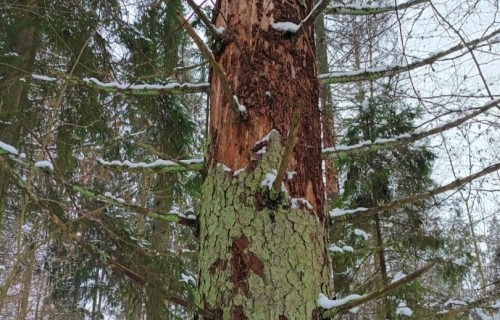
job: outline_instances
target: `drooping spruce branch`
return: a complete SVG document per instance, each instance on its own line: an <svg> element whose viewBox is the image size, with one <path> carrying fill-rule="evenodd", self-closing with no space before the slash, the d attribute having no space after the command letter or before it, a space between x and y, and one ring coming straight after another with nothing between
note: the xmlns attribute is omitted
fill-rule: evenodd
<svg viewBox="0 0 500 320"><path fill-rule="evenodd" d="M236 96L232 92L228 79L222 67L216 60L211 51L197 33L185 19L181 14L177 13L176 16L181 25L191 37L199 49L204 58L206 59L218 78L220 82L227 100L237 115L242 118L245 119L247 115L246 110L238 101Z"/></svg>
<svg viewBox="0 0 500 320"><path fill-rule="evenodd" d="M442 58L466 48L472 48L495 37L500 34L500 29L497 29L489 34L477 39L465 43L461 43L421 60L405 65L397 65L385 67L380 67L368 68L365 70L341 72L332 72L320 75L319 77L325 84L338 84L362 81L373 81L382 78L396 75L397 74L410 71L433 63Z"/></svg>
<svg viewBox="0 0 500 320"><path fill-rule="evenodd" d="M325 14L334 15L373 15L406 9L423 3L429 2L431 0L412 0L398 5L388 6L366 5L368 6L356 6L339 4L331 5L325 10Z"/></svg>
<svg viewBox="0 0 500 320"><path fill-rule="evenodd" d="M441 186L426 192L424 192L382 205L370 208L360 208L351 210L347 210L345 214L338 214L338 210L331 218L331 223L341 223L353 219L357 219L374 215L374 214L395 209L407 204L413 203L451 190L459 188L468 183L474 180L496 171L500 170L500 163L498 163L487 167L480 171L466 177L458 179L450 183Z"/></svg>
<svg viewBox="0 0 500 320"><path fill-rule="evenodd" d="M411 282L415 280L431 269L436 263L435 262L431 262L420 269L405 277L394 282L379 290L366 295L361 296L360 298L341 306L337 308L328 310L323 312L322 317L324 319L328 319L334 317L335 315L343 313L353 308L378 298L384 296L398 288Z"/></svg>
<svg viewBox="0 0 500 320"><path fill-rule="evenodd" d="M486 104L467 115L445 124L426 131L416 132L412 133L408 136L399 137L379 140L362 142L352 146L341 146L331 147L323 149L324 158L338 158L370 151L375 151L383 149L391 148L412 143L438 133L440 133L458 126L463 123L477 116L486 112L491 109L500 105L500 99L496 99Z"/></svg>

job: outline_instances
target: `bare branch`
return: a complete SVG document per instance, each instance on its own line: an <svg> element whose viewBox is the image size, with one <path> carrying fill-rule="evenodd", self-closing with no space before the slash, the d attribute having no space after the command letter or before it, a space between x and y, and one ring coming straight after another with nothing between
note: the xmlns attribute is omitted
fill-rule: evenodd
<svg viewBox="0 0 500 320"><path fill-rule="evenodd" d="M379 290L363 296L338 308L325 311L322 315L322 319L328 319L338 314L348 311L348 310L360 305L388 294L398 288L411 282L418 278L426 272L430 270L436 263L435 262L431 262L420 269L405 277L399 280L394 282L383 288Z"/></svg>
<svg viewBox="0 0 500 320"><path fill-rule="evenodd" d="M245 109L241 106L233 94L230 86L229 81L223 69L220 65L215 59L210 49L206 45L196 32L184 18L181 14L176 14L176 18L178 19L182 26L191 37L196 44L200 50L202 54L208 62L214 71L218 78L221 83L223 89L227 100L238 116L245 118L247 114Z"/></svg>
<svg viewBox="0 0 500 320"><path fill-rule="evenodd" d="M101 159L99 161L99 165L118 172L130 172L153 173L172 173L194 171L198 171L202 170L204 161L201 159L192 159L175 161L167 160L156 160L155 162L147 163L142 162L136 163L128 161L105 161Z"/></svg>
<svg viewBox="0 0 500 320"><path fill-rule="evenodd" d="M203 22L208 29L210 33L211 33L213 37L220 37L221 35L220 31L214 26L208 18L203 12L200 8L200 6L196 4L193 0L186 0L189 5L198 16Z"/></svg>
<svg viewBox="0 0 500 320"><path fill-rule="evenodd" d="M319 75L319 77L325 84L338 84L362 81L371 81L382 78L413 70L423 66L429 65L444 57L468 47L474 47L483 42L485 42L494 37L500 34L500 29L498 29L493 32L483 37L465 43L461 43L441 52L435 54L425 59L406 65L398 65L383 67L368 68L365 70L341 72L332 72Z"/></svg>
<svg viewBox="0 0 500 320"><path fill-rule="evenodd" d="M466 177L454 181L448 184L441 186L429 191L420 193L415 195L391 202L387 204L367 209L357 210L355 209L346 211L345 214L329 214L332 216L331 223L337 223L345 221L374 215L374 214L395 209L407 204L416 202L450 190L456 189L476 179L499 170L500 170L500 163L497 163Z"/></svg>
<svg viewBox="0 0 500 320"><path fill-rule="evenodd" d="M438 133L440 133L455 127L499 105L500 103L500 99L495 100L490 102L479 108L475 111L463 117L427 131L419 132L414 132L407 136L371 141L362 142L352 146L337 146L323 149L324 158L335 158L371 151L375 151L383 149L390 148L412 143Z"/></svg>

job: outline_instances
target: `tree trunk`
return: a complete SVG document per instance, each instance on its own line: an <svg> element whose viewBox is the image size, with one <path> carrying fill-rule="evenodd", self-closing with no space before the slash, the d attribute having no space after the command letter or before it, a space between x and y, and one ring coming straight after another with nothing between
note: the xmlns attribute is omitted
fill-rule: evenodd
<svg viewBox="0 0 500 320"><path fill-rule="evenodd" d="M8 37L6 48L12 48L12 55L4 60L4 64L0 64L0 96L0 141L10 144L17 147L22 136L23 130L27 125L26 117L29 116L27 112L22 113L27 109L26 102L29 85L29 77L34 64L36 54L39 44L36 13L37 9L37 0L25 0L20 2L16 5L23 8L16 16L16 33L12 38ZM0 168L0 231L3 227L7 203L7 193L10 181L9 176L4 169ZM24 76L25 80L21 81Z"/></svg>
<svg viewBox="0 0 500 320"><path fill-rule="evenodd" d="M214 12L215 25L226 29L219 51L214 51L217 61L225 70L234 94L248 111L245 121L238 116L225 97L220 81L215 75L211 76L209 145L207 175L203 189L202 208L200 215L199 302L202 307L215 311L218 319L315 319L318 313L316 303L319 292L329 293L329 261L326 246L326 232L327 220L323 213L324 195L321 165L321 130L318 103L319 90L313 33L310 29L298 39L289 34L273 29L272 23L289 21L298 24L312 8L312 1L307 1L307 9L301 6L299 1L256 0L252 1L220 0ZM278 170L289 131L293 110L299 106L301 113L293 154L287 171L296 171L283 181L287 191L281 193L277 200L271 200L265 178L273 179L273 170ZM273 130L267 141L260 140Z"/></svg>

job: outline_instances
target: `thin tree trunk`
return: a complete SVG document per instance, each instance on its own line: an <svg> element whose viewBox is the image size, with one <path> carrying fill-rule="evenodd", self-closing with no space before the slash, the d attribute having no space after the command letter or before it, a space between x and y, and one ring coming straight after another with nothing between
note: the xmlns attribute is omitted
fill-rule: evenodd
<svg viewBox="0 0 500 320"><path fill-rule="evenodd" d="M290 21L297 24L304 18L314 3L307 1L307 11L298 1L286 2L271 0L237 1L221 0L217 4L214 14L216 27L225 27L225 37L219 50L214 49L217 62L223 67L229 80L233 93L247 109L247 119L239 117L226 99L219 79L212 73L210 100L210 124L207 174L203 190L200 218L199 289L200 306L215 312L218 319L317 319L317 293L329 293L329 261L326 246L326 232L327 220L323 213L324 197L321 162L321 127L318 103L319 93L313 32L309 30L299 39L273 28L273 23ZM283 182L288 191L272 201L268 186L274 172L280 165L283 150L289 133L292 114L296 106L302 110L293 154L287 170L296 172ZM260 140L274 130L269 139Z"/></svg>
<svg viewBox="0 0 500 320"><path fill-rule="evenodd" d="M334 123L334 116L335 110L329 84L323 84L322 83L320 97L322 135L324 148L333 147L336 143ZM328 73L329 72L326 30L323 15L321 15L315 22L316 41L318 68L320 74ZM335 164L333 160L325 160L325 173L326 179L325 183L326 197L326 203L327 209L331 207L332 203L339 192L339 189L337 173L335 169Z"/></svg>
<svg viewBox="0 0 500 320"><path fill-rule="evenodd" d="M28 319L29 306L31 289L31 284L33 273L33 267L35 255L35 246L33 242L33 238L30 237L28 241L29 241L30 253L27 258L25 264L26 268L24 271L22 285L22 290L20 306L19 319Z"/></svg>
<svg viewBox="0 0 500 320"><path fill-rule="evenodd" d="M7 48L13 48L14 55L11 56L4 66L0 65L0 72L3 76L0 80L0 140L10 145L17 146L22 135L23 129L27 126L27 122L24 118L22 111L26 108L23 104L26 99L29 86L29 76L26 80L26 72L30 73L33 68L35 58L39 43L38 38L38 32L36 14L38 0L26 0L19 1L18 5L22 10L16 22L17 31L15 38L11 40L12 42L7 44ZM0 231L3 227L7 203L7 194L10 182L9 175L0 166ZM23 76L25 81L20 81Z"/></svg>

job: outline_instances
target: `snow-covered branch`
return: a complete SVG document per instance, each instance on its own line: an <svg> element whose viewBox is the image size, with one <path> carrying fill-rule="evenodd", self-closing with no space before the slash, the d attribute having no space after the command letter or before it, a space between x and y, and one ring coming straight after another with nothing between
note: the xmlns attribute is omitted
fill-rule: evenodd
<svg viewBox="0 0 500 320"><path fill-rule="evenodd" d="M500 103L500 99L496 99L486 104L479 108L475 108L475 111L467 115L455 120L436 127L426 131L416 130L412 133L406 134L391 138L380 138L373 141L363 141L357 144L345 146L341 145L323 149L324 158L336 158L348 155L356 154L369 151L374 151L412 143L438 133L440 133L458 126L466 121L471 119L499 105Z"/></svg>
<svg viewBox="0 0 500 320"><path fill-rule="evenodd" d="M412 0L398 5L390 6L386 6L374 4L368 5L353 5L335 4L330 6L325 10L325 14L336 15L372 15L406 9L416 5L424 3L429 2L429 0Z"/></svg>
<svg viewBox="0 0 500 320"><path fill-rule="evenodd" d="M463 42L447 49L434 54L424 59L405 65L396 64L396 65L368 68L364 70L333 72L319 75L319 77L325 84L339 84L346 83L369 80L372 81L381 78L391 76L416 69L433 63L442 58L466 48L472 48L483 42L485 42L495 37L500 34L500 29L498 29L485 36L465 43Z"/></svg>
<svg viewBox="0 0 500 320"><path fill-rule="evenodd" d="M458 179L452 182L434 189L411 196L382 205L366 209L367 208L362 208L362 210L352 209L346 210L342 213L339 209L335 209L330 212L331 220L332 222L337 223L355 218L367 217L382 212L396 209L404 205L420 201L444 192L459 188L472 181L486 175L500 170L500 163L495 164L487 167L480 171L466 177Z"/></svg>
<svg viewBox="0 0 500 320"><path fill-rule="evenodd" d="M132 162L127 160L123 161L114 160L112 161L107 161L99 158L99 165L107 167L113 169L114 171L129 172L145 172L168 173L192 171L199 171L202 169L204 161L203 159L194 159L180 160L175 162L170 160L157 160L153 162L148 163L142 162Z"/></svg>

